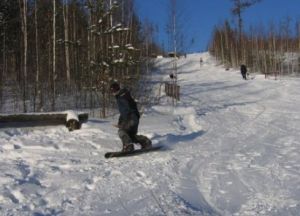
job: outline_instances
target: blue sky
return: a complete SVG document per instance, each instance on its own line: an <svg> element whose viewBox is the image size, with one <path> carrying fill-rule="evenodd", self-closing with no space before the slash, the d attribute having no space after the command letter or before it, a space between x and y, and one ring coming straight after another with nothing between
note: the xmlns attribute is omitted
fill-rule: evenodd
<svg viewBox="0 0 300 216"><path fill-rule="evenodd" d="M227 19L233 24L235 21L232 16L230 10L232 7L232 1L228 0L177 0L178 9L176 10L179 12L181 25L184 30L184 36L187 46L187 52L197 52L206 50L214 27ZM261 2L247 9L243 14L245 29L251 25L253 26L264 25L270 25L271 22L278 24L289 16L291 19L291 28L294 28L295 21L300 19L300 0L262 0ZM169 0L135 0L136 4L136 9L141 20L147 19L158 26L159 32L155 39L167 47L167 37L165 31L169 13L168 10Z"/></svg>

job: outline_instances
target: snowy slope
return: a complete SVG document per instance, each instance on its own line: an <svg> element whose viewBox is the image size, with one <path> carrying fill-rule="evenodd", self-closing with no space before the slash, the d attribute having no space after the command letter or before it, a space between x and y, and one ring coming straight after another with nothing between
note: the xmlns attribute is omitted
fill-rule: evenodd
<svg viewBox="0 0 300 216"><path fill-rule="evenodd" d="M151 137L154 144L162 144L166 146L166 150L133 157L116 159L105 159L103 155L107 151L122 149L116 130L112 125L117 121L117 116L110 119L92 119L80 130L69 133L64 126L14 129L6 128L0 130L0 215L94 215L226 215L244 216L251 215L300 215L300 100L300 79L282 78L277 81L258 75L252 80L244 81L237 70L226 71L222 66L217 66L213 58L206 53L189 55L178 60L178 83L181 87L181 100L174 109L171 100L165 97L162 90L161 104L147 109L141 120L140 133ZM157 81L167 81L169 70L172 66L172 59L158 59L157 64L160 70L153 78ZM158 83L154 92L158 93L160 85ZM203 66L199 62L200 56L204 61Z"/></svg>

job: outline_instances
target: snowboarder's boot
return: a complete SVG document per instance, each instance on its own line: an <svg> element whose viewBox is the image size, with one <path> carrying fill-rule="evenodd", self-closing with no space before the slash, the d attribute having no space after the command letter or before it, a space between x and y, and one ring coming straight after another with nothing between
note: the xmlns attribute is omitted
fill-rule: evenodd
<svg viewBox="0 0 300 216"><path fill-rule="evenodd" d="M141 144L141 148L144 149L148 149L152 148L152 144L151 140L150 140L146 141L146 142Z"/></svg>
<svg viewBox="0 0 300 216"><path fill-rule="evenodd" d="M136 135L135 138L136 141L140 144L142 149L148 149L152 148L152 144L151 140L146 137L147 136L140 135Z"/></svg>
<svg viewBox="0 0 300 216"><path fill-rule="evenodd" d="M130 152L134 151L134 145L132 144L124 144L123 147L122 152Z"/></svg>
<svg viewBox="0 0 300 216"><path fill-rule="evenodd" d="M119 136L123 144L122 152L129 152L134 150L134 146L131 138L128 133L124 130L123 129L119 129L118 134L119 132Z"/></svg>

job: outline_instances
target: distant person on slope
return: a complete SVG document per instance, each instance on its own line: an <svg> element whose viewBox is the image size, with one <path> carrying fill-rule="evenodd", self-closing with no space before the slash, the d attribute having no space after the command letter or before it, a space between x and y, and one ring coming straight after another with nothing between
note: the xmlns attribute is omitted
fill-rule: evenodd
<svg viewBox="0 0 300 216"><path fill-rule="evenodd" d="M203 60L200 56L200 68L203 64Z"/></svg>
<svg viewBox="0 0 300 216"><path fill-rule="evenodd" d="M110 90L115 97L118 107L120 114L118 123L117 127L119 128L118 134L122 142L123 146L122 152L129 152L134 150L134 146L133 143L139 143L142 149L151 148L152 144L151 140L145 136L141 135L137 135L139 122L140 114L137 108L137 105L130 93L127 89L123 88L121 90L119 83L113 82L110 86Z"/></svg>
<svg viewBox="0 0 300 216"><path fill-rule="evenodd" d="M247 69L246 65L242 64L240 69L242 76L244 80L247 80Z"/></svg>

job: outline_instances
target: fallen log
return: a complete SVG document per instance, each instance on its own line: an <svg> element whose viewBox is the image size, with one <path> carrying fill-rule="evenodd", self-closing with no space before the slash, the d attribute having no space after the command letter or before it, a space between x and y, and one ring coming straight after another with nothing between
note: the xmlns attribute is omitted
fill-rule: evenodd
<svg viewBox="0 0 300 216"><path fill-rule="evenodd" d="M67 111L66 112L62 112L40 113L33 113L11 114L0 114L0 128L13 127L30 127L41 126L62 125L66 125L66 126L69 130L70 131L78 129L80 129L82 123L86 122L88 119L88 113L80 113L76 114L75 112L71 111Z"/></svg>

